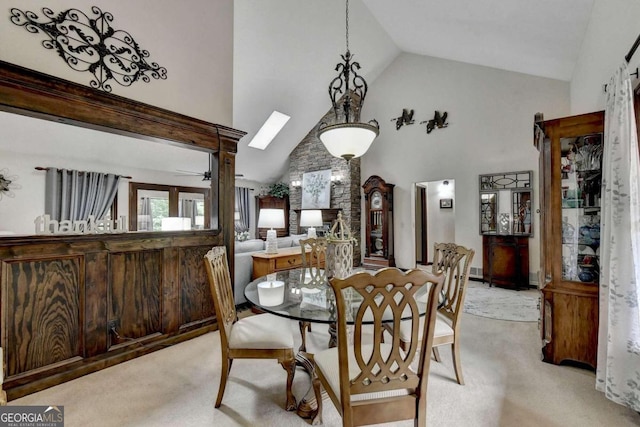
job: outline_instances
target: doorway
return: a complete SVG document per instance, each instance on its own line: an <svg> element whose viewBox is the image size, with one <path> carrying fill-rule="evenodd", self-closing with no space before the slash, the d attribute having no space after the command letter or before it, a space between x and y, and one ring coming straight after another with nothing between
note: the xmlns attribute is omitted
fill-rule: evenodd
<svg viewBox="0 0 640 427"><path fill-rule="evenodd" d="M433 256L433 248L435 243L455 241L455 179L443 179L442 180L418 182L414 184L414 200L413 221L415 232L415 267L431 264Z"/></svg>

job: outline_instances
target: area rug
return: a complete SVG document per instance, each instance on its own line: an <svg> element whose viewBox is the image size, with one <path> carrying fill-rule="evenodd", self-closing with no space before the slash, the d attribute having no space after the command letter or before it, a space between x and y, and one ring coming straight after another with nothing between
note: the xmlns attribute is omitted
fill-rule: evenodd
<svg viewBox="0 0 640 427"><path fill-rule="evenodd" d="M538 308L539 294L538 290L524 290L518 291L489 286L488 284L484 283L469 281L465 298L464 312L473 315L501 320L531 322L538 322L540 312Z"/></svg>

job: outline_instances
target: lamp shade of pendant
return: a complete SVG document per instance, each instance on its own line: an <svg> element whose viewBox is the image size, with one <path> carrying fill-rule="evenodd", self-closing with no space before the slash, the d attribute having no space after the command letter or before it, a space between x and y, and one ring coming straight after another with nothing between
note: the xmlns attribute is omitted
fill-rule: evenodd
<svg viewBox="0 0 640 427"><path fill-rule="evenodd" d="M359 157L366 153L373 141L379 135L379 129L372 125L364 123L343 123L324 127L319 132L319 137L322 142L331 155L335 157L341 157L349 160L353 158Z"/></svg>

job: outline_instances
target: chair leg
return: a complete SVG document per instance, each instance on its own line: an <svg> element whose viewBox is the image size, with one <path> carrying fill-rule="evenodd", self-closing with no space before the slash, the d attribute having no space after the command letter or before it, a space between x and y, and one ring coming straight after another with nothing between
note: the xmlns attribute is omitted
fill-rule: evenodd
<svg viewBox="0 0 640 427"><path fill-rule="evenodd" d="M309 330L310 331L311 331L310 327L310 323L308 322L299 321L299 327L302 340L302 342L299 348L299 352L306 352L306 330L308 326Z"/></svg>
<svg viewBox="0 0 640 427"><path fill-rule="evenodd" d="M426 411L427 399L426 392L425 395L421 396L417 402L417 411L416 416L414 419L414 427L422 427L427 425L427 416Z"/></svg>
<svg viewBox="0 0 640 427"><path fill-rule="evenodd" d="M441 359L439 353L438 348L434 346L435 347L432 347L434 358L436 361L437 362L441 362Z"/></svg>
<svg viewBox="0 0 640 427"><path fill-rule="evenodd" d="M286 403L286 411L292 411L297 408L296 401L295 397L292 392L292 385L294 377L295 371L295 359L289 359L281 362L282 367L287 372L287 376L286 395L287 396Z"/></svg>
<svg viewBox="0 0 640 427"><path fill-rule="evenodd" d="M452 344L452 357L457 381L460 385L464 385L464 381L462 373L461 363L460 356L460 347L456 339Z"/></svg>
<svg viewBox="0 0 640 427"><path fill-rule="evenodd" d="M315 414L312 415L311 420L311 425L320 425L323 423L322 414L323 403L322 394L322 387L319 379L312 373L312 384L314 392L315 399L317 404L317 408Z"/></svg>
<svg viewBox="0 0 640 427"><path fill-rule="evenodd" d="M215 408L219 408L221 404L230 370L232 364L232 360L227 357L223 357L222 362L221 375L219 389L215 405Z"/></svg>

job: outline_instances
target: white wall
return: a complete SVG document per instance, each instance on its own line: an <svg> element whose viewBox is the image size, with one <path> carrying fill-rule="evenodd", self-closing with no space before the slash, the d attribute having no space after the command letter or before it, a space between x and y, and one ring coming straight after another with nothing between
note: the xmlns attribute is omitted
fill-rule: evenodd
<svg viewBox="0 0 640 427"><path fill-rule="evenodd" d="M568 115L569 111L569 83L446 60L402 53L371 85L362 116L363 121L376 117L381 126L380 135L362 159L362 180L375 173L396 186L394 191L395 245L397 266L405 268L411 267L415 256L411 205L411 186L416 182L441 180L447 178L456 179L455 234L457 243L475 249L477 254L481 254L482 242L479 232L479 217L478 174L526 170L534 170L534 183L538 180L538 153L533 144L533 127L534 113L542 111L548 117ZM418 122L433 118L434 110L447 111L449 126L426 135L425 125ZM539 217L536 213L534 235L530 242L530 258L531 272L535 273L539 267ZM393 119L401 114L403 108L415 109L416 123L396 131ZM474 257L473 266L482 267L482 255ZM534 211L540 206L535 185Z"/></svg>
<svg viewBox="0 0 640 427"><path fill-rule="evenodd" d="M448 179L449 184L445 186L442 181L436 181L427 183L427 199L426 203L427 221L427 237L428 259L430 262L434 257L433 248L435 243L455 242L455 211L456 207L455 194L455 184L453 179ZM440 208L440 199L449 198L453 199L453 208Z"/></svg>
<svg viewBox="0 0 640 427"><path fill-rule="evenodd" d="M232 126L233 42L233 0L135 0L111 0L98 6L105 12L113 14L112 29L127 31L139 45L150 53L147 63L155 62L167 69L167 80L151 79L151 83L137 82L128 87L112 84L114 94L126 97L212 122ZM92 18L91 7L97 3L92 0L11 0L3 2L3 15L0 27L0 59L9 62L89 86L92 73L74 71L60 58L55 50L45 49L40 42L49 38L43 34L31 34L23 27L12 24L9 20L9 9L16 8L24 11L29 10L43 18L42 7L48 7L56 13L73 8L80 10Z"/></svg>
<svg viewBox="0 0 640 427"><path fill-rule="evenodd" d="M595 0L590 21L576 66L571 83L571 114L573 115L605 110L605 95L602 85L608 83L616 68L623 63L625 56L640 33L640 26L638 22L640 15L640 0ZM640 65L640 48L631 59L629 66L634 69ZM545 113L545 120L560 117Z"/></svg>

